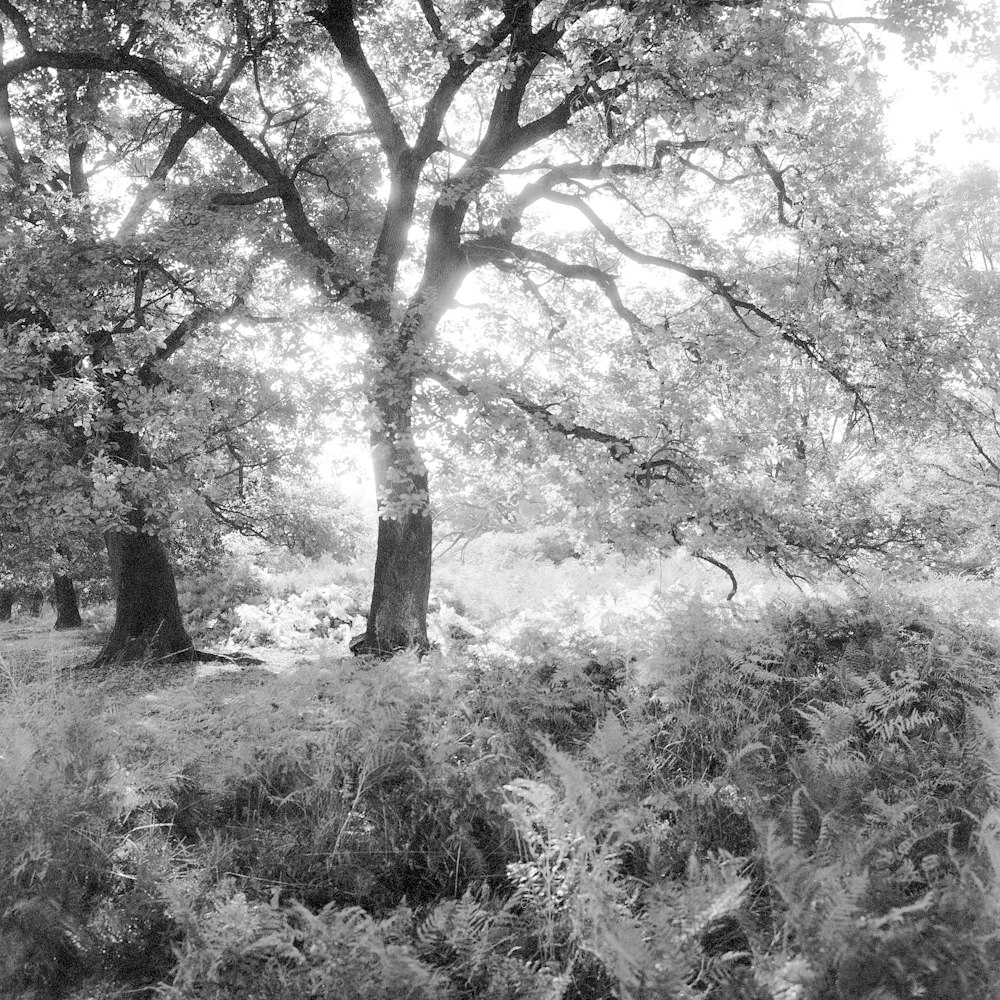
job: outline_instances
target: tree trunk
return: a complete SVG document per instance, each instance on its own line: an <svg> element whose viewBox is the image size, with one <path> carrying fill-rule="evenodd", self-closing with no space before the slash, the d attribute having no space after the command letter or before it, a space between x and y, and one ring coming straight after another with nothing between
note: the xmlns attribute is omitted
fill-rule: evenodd
<svg viewBox="0 0 1000 1000"><path fill-rule="evenodd" d="M29 615L36 618L40 616L44 600L44 594L42 590L38 588L29 589L25 594L25 602Z"/></svg>
<svg viewBox="0 0 1000 1000"><path fill-rule="evenodd" d="M412 439L399 439L373 433L373 463L380 504L374 584L366 634L351 646L354 653L388 656L403 649L414 648L423 652L430 647L427 634L427 610L430 587L432 555L432 521L427 504L428 476ZM408 493L404 496L400 490L400 469L408 470L405 480Z"/></svg>
<svg viewBox="0 0 1000 1000"><path fill-rule="evenodd" d="M136 532L109 532L106 539L112 568L117 567L115 622L107 643L95 662L99 664L150 657L158 659L195 659L197 654L183 625L173 573L165 550L158 538L140 531L141 515L135 512L130 520Z"/></svg>
<svg viewBox="0 0 1000 1000"><path fill-rule="evenodd" d="M427 631L427 608L430 590L432 533L430 515L418 512L399 519L380 518L372 599L367 630L362 645L354 651L385 656L406 648L415 648L424 652L429 646Z"/></svg>
<svg viewBox="0 0 1000 1000"><path fill-rule="evenodd" d="M12 589L4 588L0 590L0 621L6 622L12 619L13 608L16 592Z"/></svg>
<svg viewBox="0 0 1000 1000"><path fill-rule="evenodd" d="M84 624L79 612L79 607L76 592L72 579L67 575L53 572L54 600L56 611L56 621L54 626L55 630L67 630L80 627Z"/></svg>

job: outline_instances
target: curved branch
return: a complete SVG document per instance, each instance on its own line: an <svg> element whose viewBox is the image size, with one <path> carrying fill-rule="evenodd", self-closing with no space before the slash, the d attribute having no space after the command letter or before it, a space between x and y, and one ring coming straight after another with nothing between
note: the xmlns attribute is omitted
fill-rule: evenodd
<svg viewBox="0 0 1000 1000"><path fill-rule="evenodd" d="M726 597L726 601L730 601L735 597L738 590L738 584L737 579L731 568L721 561L701 551L692 552L695 558L708 563L724 572L729 578L731 582L731 588Z"/></svg>
<svg viewBox="0 0 1000 1000"><path fill-rule="evenodd" d="M546 430L568 439L591 442L605 446L610 457L616 462L634 465L624 476L637 485L648 489L655 482L676 483L679 476L687 485L695 482L694 472L679 462L665 456L662 446L643 459L634 440L564 419L552 412L552 404L540 403L509 387L490 384L489 400L500 398L535 420ZM462 381L443 370L425 372L425 376L464 398L480 395L476 387Z"/></svg>
<svg viewBox="0 0 1000 1000"><path fill-rule="evenodd" d="M14 29L16 37L25 54L33 52L33 44L30 26L24 14L19 10L8 0L0 0L0 13L7 17Z"/></svg>
<svg viewBox="0 0 1000 1000"><path fill-rule="evenodd" d="M575 423L563 420L552 413L549 405L536 402L516 390L506 387L499 387L499 396L530 416L542 420L548 429L565 437L605 444L613 458L620 461L636 452L635 444L626 438ZM478 395L476 388L458 379L447 372L440 370L426 373L427 377L460 396L467 397Z"/></svg>
<svg viewBox="0 0 1000 1000"><path fill-rule="evenodd" d="M608 300L614 310L631 328L648 332L649 326L636 313L627 307L621 297L615 278L607 272L595 266L565 262L546 252L522 246L507 240L484 238L480 240L466 242L463 246L470 259L474 261L480 255L496 265L498 259L513 257L518 260L536 264L562 277L572 280L584 280L593 283Z"/></svg>

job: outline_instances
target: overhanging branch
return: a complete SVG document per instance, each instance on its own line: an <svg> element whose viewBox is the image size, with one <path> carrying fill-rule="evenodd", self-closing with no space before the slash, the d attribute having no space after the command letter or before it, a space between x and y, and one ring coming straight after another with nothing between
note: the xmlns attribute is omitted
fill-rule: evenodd
<svg viewBox="0 0 1000 1000"><path fill-rule="evenodd" d="M696 267L668 258L639 251L624 241L611 227L606 224L583 198L554 191L550 186L528 184L520 199L540 198L579 211L608 245L629 260L642 265L677 273L699 284L724 303L737 321L751 334L759 337L760 331L747 320L754 317L776 332L780 338L804 354L854 397L863 410L868 411L861 395L861 389L842 367L824 356L813 339L800 334L793 323L778 317L743 295L736 284L709 268ZM502 235L469 242L468 246L471 252L486 249L500 259L504 251L511 256L540 253L526 248L515 248L510 238L517 225L502 226ZM585 277L582 272L575 276Z"/></svg>
<svg viewBox="0 0 1000 1000"><path fill-rule="evenodd" d="M285 173L277 160L254 143L216 103L200 97L153 59L122 52L106 55L88 51L69 51L34 50L0 67L0 88L36 69L60 69L110 73L131 73L142 79L154 93L208 125L266 184L273 186L282 205L287 226L299 247L319 265L318 277L322 286L337 300L344 299L359 291L357 280L343 272L338 256L310 221L294 181ZM355 308L364 296L356 295Z"/></svg>
<svg viewBox="0 0 1000 1000"><path fill-rule="evenodd" d="M662 445L657 446L652 453L644 457L637 443L629 438L590 427L559 416L552 411L552 404L541 403L510 387L491 384L488 403L500 398L534 420L544 429L567 439L595 443L604 446L613 460L622 463L630 463L633 467L627 474L627 478L648 489L656 481L674 483L680 480L688 484L694 481L693 471L675 459L667 456ZM426 372L426 377L464 398L479 397L479 393L475 387L442 370Z"/></svg>

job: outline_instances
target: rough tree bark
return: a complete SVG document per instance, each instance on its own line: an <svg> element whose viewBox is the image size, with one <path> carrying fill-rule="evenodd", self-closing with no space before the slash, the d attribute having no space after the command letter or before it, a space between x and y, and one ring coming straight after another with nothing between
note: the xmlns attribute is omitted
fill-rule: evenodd
<svg viewBox="0 0 1000 1000"><path fill-rule="evenodd" d="M141 532L142 514L136 510L130 519L134 532L107 532L106 539L111 565L118 568L115 584L116 598L115 622L111 633L95 664L149 657L160 659L191 660L199 657L183 624L173 572L163 544L154 536Z"/></svg>
<svg viewBox="0 0 1000 1000"><path fill-rule="evenodd" d="M54 626L55 630L67 630L80 627L84 624L80 614L76 591L71 577L67 575L53 572L54 600L56 611L56 621Z"/></svg>
<svg viewBox="0 0 1000 1000"><path fill-rule="evenodd" d="M135 506L129 515L126 530L106 532L105 536L116 602L114 626L105 646L95 660L96 665L141 658L189 660L200 658L183 624L174 576L167 553L160 539L143 531L145 518L141 506ZM125 465L148 466L148 457L143 451L138 435L131 431L115 431L110 436L116 462Z"/></svg>
<svg viewBox="0 0 1000 1000"><path fill-rule="evenodd" d="M400 436L389 430L372 434L372 452L376 486L383 505L380 511L373 588L366 634L352 645L354 653L386 656L407 647L425 651L429 646L427 631L427 610L430 589L432 554L432 521L427 505L428 477L416 448L408 435ZM393 471L398 469L408 469L406 486L414 503L408 505L399 493L400 481Z"/></svg>

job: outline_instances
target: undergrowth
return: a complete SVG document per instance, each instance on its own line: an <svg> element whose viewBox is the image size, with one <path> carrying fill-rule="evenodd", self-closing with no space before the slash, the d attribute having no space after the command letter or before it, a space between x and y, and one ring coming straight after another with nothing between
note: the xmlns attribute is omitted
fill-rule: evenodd
<svg viewBox="0 0 1000 1000"><path fill-rule="evenodd" d="M386 664L328 656L281 675L251 669L183 679L149 667L140 684L113 686L64 676L36 679L7 672L0 714L0 993L16 997L43 988L78 998L152 994L171 1000L269 998L696 998L711 1000L983 1000L998 996L996 787L976 710L993 702L1000 645L991 631L888 592L839 602L785 601L757 614L633 587L584 601L572 589L489 627L443 586L441 604L461 641L423 657L402 654Z"/></svg>

